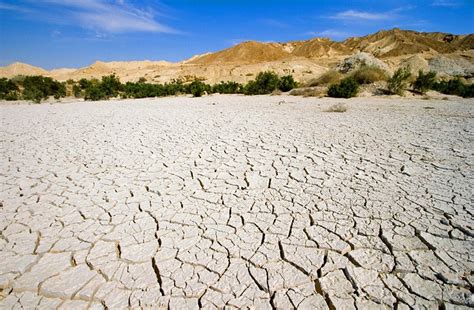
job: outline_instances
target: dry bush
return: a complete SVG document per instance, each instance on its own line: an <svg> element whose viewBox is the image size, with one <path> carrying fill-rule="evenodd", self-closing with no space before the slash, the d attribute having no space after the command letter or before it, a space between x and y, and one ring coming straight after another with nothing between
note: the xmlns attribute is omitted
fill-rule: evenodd
<svg viewBox="0 0 474 310"><path fill-rule="evenodd" d="M289 95L296 96L302 96L304 93L306 89L304 88L298 88L291 90L289 93Z"/></svg>
<svg viewBox="0 0 474 310"><path fill-rule="evenodd" d="M315 79L310 80L307 84L308 87L320 86L321 85L333 84L338 82L344 77L341 73L337 71L332 70L325 73L319 77Z"/></svg>
<svg viewBox="0 0 474 310"><path fill-rule="evenodd" d="M282 91L278 89L275 89L271 94L271 96L277 96L282 95Z"/></svg>
<svg viewBox="0 0 474 310"><path fill-rule="evenodd" d="M322 97L326 95L326 88L324 87L319 87L315 88L297 88L290 91L289 95L295 96L312 97Z"/></svg>
<svg viewBox="0 0 474 310"><path fill-rule="evenodd" d="M360 84L369 84L373 83L377 81L385 81L389 78L388 77L385 71L379 68L371 66L363 66L356 71L351 74L352 77Z"/></svg>
<svg viewBox="0 0 474 310"><path fill-rule="evenodd" d="M325 112L332 112L339 113L343 113L347 111L347 107L342 103L338 103L333 105L332 106L325 110Z"/></svg>

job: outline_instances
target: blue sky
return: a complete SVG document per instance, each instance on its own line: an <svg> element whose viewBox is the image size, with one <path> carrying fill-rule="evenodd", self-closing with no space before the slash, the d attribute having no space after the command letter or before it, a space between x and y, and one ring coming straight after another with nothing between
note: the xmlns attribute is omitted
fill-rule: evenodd
<svg viewBox="0 0 474 310"><path fill-rule="evenodd" d="M437 31L461 34L474 33L474 0L425 0L421 1L396 0L355 0L351 1L297 0L114 0L0 0L0 65L6 65L16 61L24 62L49 69L61 67L85 67L97 60L107 61L120 60L157 60L180 61L196 54L219 50L247 40L283 42L293 40L302 40L314 37L329 37L335 40L342 40L351 36L361 36L383 29L399 28L423 31Z"/></svg>

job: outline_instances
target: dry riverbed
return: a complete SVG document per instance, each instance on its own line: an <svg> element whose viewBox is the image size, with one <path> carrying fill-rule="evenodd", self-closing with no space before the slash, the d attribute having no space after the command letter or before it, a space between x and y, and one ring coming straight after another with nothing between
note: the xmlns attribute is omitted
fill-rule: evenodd
<svg viewBox="0 0 474 310"><path fill-rule="evenodd" d="M474 120L474 100L454 99L442 101L363 98L347 100L303 98L280 96L213 96L201 98L166 98L106 102L27 105L0 105L1 180L0 235L0 308L87 308L159 307L175 309L194 308L251 307L263 309L393 308L403 309L474 306L473 290ZM346 113L324 112L339 101L347 107Z"/></svg>

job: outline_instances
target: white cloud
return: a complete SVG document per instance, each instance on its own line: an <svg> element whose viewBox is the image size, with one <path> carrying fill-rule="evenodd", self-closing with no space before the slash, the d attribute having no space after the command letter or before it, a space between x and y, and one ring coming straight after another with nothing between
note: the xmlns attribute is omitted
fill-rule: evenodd
<svg viewBox="0 0 474 310"><path fill-rule="evenodd" d="M155 32L165 32L170 33L174 31L170 28L158 23L152 19L145 17L135 15L128 12L123 12L112 10L113 11L93 12L78 12L76 15L77 18L84 27L115 33L132 31Z"/></svg>
<svg viewBox="0 0 474 310"><path fill-rule="evenodd" d="M58 21L57 16L53 16L49 13L54 10L62 14L61 22L75 25L78 24L84 28L90 29L96 31L110 33L137 32L150 32L173 33L179 32L157 21L155 17L158 13L149 8L140 8L123 0L45 0L41 1L27 0L31 7L36 7L35 16L51 22ZM0 2L0 9L2 8Z"/></svg>
<svg viewBox="0 0 474 310"><path fill-rule="evenodd" d="M51 37L56 38L60 36L61 34L61 32L57 30L55 30L51 32Z"/></svg>
<svg viewBox="0 0 474 310"><path fill-rule="evenodd" d="M18 12L23 13L27 13L31 11L23 7L15 5L7 4L9 3L4 3L0 2L0 10L5 10Z"/></svg>
<svg viewBox="0 0 474 310"><path fill-rule="evenodd" d="M391 20L403 17L400 13L404 11L412 10L417 7L413 5L408 5L406 6L402 6L388 11L380 12L374 12L354 10L349 10L343 11L331 16L327 17L327 18L339 20L350 21L376 21Z"/></svg>
<svg viewBox="0 0 474 310"><path fill-rule="evenodd" d="M456 1L444 0L437 0L432 3L432 6L447 7L455 7L460 5L460 3Z"/></svg>
<svg viewBox="0 0 474 310"><path fill-rule="evenodd" d="M333 19L350 20L379 20L388 19L392 17L391 14L387 13L376 13L368 12L353 10L348 10L336 14L336 15L329 17Z"/></svg>

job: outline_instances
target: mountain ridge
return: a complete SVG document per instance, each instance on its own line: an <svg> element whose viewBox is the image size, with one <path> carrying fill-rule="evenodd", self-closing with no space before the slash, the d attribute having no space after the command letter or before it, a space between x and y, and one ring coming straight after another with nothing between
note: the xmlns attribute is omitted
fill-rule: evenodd
<svg viewBox="0 0 474 310"><path fill-rule="evenodd" d="M328 38L315 37L308 40L266 43L255 41L246 41L223 50L196 55L180 62L173 63L164 61L120 61L106 62L98 61L88 66L76 69L70 68L59 68L48 71L41 68L17 62L5 67L0 67L0 77L12 77L16 75L48 75L60 80L87 78L98 78L103 75L116 74L124 81L134 81L141 77L154 82L164 82L177 78L200 78L211 81L229 80L244 81L252 78L255 73L264 70L272 70L282 73L294 73L297 77L305 79L305 72L319 73L330 67L343 58L358 52L366 52L394 65L402 58L419 55L426 59L441 54L450 54L474 50L474 34L458 35L441 32L420 32L395 28L388 30L383 30L365 36L348 38L343 41L334 41ZM474 62L469 55L468 60Z"/></svg>
<svg viewBox="0 0 474 310"><path fill-rule="evenodd" d="M293 41L281 43L262 43L254 41L246 41L224 50L208 54L205 56L196 58L190 63L199 64L209 64L226 62L246 62L271 61L280 60L287 57L298 56L309 58L326 57L331 57L337 55L348 55L355 52L367 52L379 57L394 57L432 51L439 53L451 53L458 50L474 49L474 34L462 35L456 35L448 33L436 32L419 32L411 30L403 30L396 28L389 30L382 30L373 34L360 37L352 37L340 42L332 40L328 38L314 38L302 41ZM252 57L245 57L256 43L258 43L258 49L255 49L257 55L261 53L266 48L270 57L264 59ZM284 53L286 46L292 46L292 52ZM246 54L240 51L247 47ZM274 57L280 53L280 58Z"/></svg>

